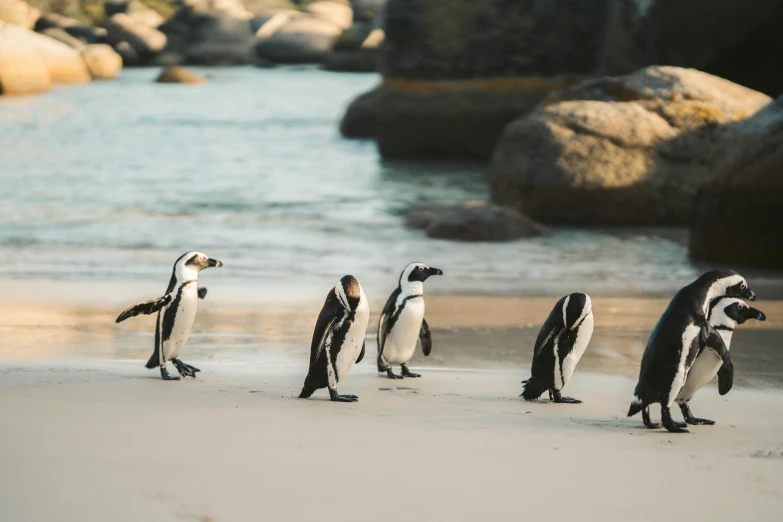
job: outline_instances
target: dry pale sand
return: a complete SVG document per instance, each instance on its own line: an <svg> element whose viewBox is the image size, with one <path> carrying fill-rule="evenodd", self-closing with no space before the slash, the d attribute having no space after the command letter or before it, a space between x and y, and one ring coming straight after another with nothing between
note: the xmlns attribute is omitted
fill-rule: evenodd
<svg viewBox="0 0 783 522"><path fill-rule="evenodd" d="M586 401L581 405L520 402L518 375L509 372L429 370L422 379L394 382L375 375L370 364L360 365L340 386L342 392L360 395L358 404L329 403L323 391L310 400L294 399L302 382L303 363L258 366L203 363L199 380L163 382L135 361L2 364L0 373L0 521L215 521L390 520L453 521L542 519L559 520L656 520L673 516L685 520L781 520L783 510L783 394L738 389L722 399L713 388L704 390L693 406L698 414L716 419L717 426L695 428L690 435L675 435L641 428L639 418L624 419L633 380L578 372L568 387L568 393Z"/></svg>
<svg viewBox="0 0 783 522"><path fill-rule="evenodd" d="M732 344L739 384L724 398L709 386L692 402L695 414L719 421L716 426L695 427L687 436L643 429L639 418L625 419L644 343L667 300L658 299L595 297L596 330L590 346L565 393L586 401L581 406L523 402L517 397L528 370L535 334L556 299L428 295L428 317L436 344L431 357L413 359L425 377L393 382L374 373L375 343L369 333L366 359L341 383L340 391L361 396L356 404L331 404L322 390L311 400L296 400L306 371L309 341L322 296L279 303L225 298L218 286L203 303L183 359L203 369L197 380L166 382L142 366L152 347L152 316L114 325L117 313L138 298L149 297L147 288L91 287L87 292L67 283L38 293L30 284L7 288L0 314L0 522L97 521L364 521L494 521L527 519L648 520L675 517L690 520L783 520L783 399L782 301L757 301L770 320L741 327Z"/></svg>

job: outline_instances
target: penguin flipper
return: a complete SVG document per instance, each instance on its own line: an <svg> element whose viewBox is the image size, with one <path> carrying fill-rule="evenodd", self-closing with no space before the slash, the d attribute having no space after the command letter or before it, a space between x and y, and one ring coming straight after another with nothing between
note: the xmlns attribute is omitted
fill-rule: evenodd
<svg viewBox="0 0 783 522"><path fill-rule="evenodd" d="M141 314L148 315L158 311L164 306L168 304L172 298L170 293L162 297L138 303L124 311L118 316L115 322L119 323L127 319Z"/></svg>
<svg viewBox="0 0 783 522"><path fill-rule="evenodd" d="M379 323L377 331L378 363L379 371L382 367L382 357L386 338L388 331L388 319L393 314L395 302L401 291L398 286L389 296L379 317Z"/></svg>
<svg viewBox="0 0 783 522"><path fill-rule="evenodd" d="M329 334L333 329L334 326L344 310L333 289L328 295L326 300L317 320L311 344L311 349L310 368L313 368L321 354L325 352L324 348Z"/></svg>
<svg viewBox="0 0 783 522"><path fill-rule="evenodd" d="M362 361L363 357L364 359L366 342L367 341L363 342L363 343L361 351L358 357L355 362L355 364L357 364Z"/></svg>
<svg viewBox="0 0 783 522"><path fill-rule="evenodd" d="M732 387L733 383L733 366L728 367L724 364L722 365L717 374L718 378L718 388L720 396L727 394Z"/></svg>
<svg viewBox="0 0 783 522"><path fill-rule="evenodd" d="M425 318L422 321L422 325L420 330L419 337L424 355L427 356L431 353L432 346L432 342L431 333Z"/></svg>
<svg viewBox="0 0 783 522"><path fill-rule="evenodd" d="M207 293L207 288L205 287L199 287L198 290L198 298L203 300L206 297Z"/></svg>

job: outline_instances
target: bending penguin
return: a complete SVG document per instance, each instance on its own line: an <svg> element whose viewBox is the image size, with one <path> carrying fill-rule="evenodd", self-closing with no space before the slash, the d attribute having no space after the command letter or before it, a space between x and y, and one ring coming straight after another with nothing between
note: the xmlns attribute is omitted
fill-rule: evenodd
<svg viewBox="0 0 783 522"><path fill-rule="evenodd" d="M521 397L528 401L537 400L543 392L548 390L550 399L557 403L581 403L580 400L561 396L560 392L569 380L588 345L593 332L594 321L590 296L583 293L573 293L560 299L547 318L538 335L535 345L530 379L523 381L523 391Z"/></svg>
<svg viewBox="0 0 783 522"><path fill-rule="evenodd" d="M332 401L339 402L354 402L359 399L356 395L339 395L336 387L355 363L359 363L364 358L366 329L369 321L369 306L367 298L357 280L352 275L345 275L329 292L319 315L312 338L309 370L299 398L308 398L318 389L327 387Z"/></svg>
<svg viewBox="0 0 783 522"><path fill-rule="evenodd" d="M222 267L223 263L198 252L188 252L177 259L174 265L171 278L165 293L162 297L139 303L121 313L116 320L117 323L141 314L147 315L158 312L155 334L155 343L154 352L146 364L147 369L160 367L161 379L166 380L179 380L179 377L173 377L168 374L166 367L167 361L171 361L183 377L194 377L200 370L177 359L187 341L196 315L198 299L204 299L207 293L206 287L197 287L198 274L205 268L214 267Z"/></svg>
<svg viewBox="0 0 783 522"><path fill-rule="evenodd" d="M702 348L691 367L684 385L675 400L679 406L687 424L696 425L711 425L715 423L711 420L693 417L688 403L698 391L715 377L722 365L722 359L713 349ZM708 319L709 324L716 330L723 340L728 351L730 346L733 332L737 325L753 319L765 322L766 318L764 313L754 308L750 307L740 299L729 297L722 297L711 301ZM723 395L730 390L725 389Z"/></svg>
<svg viewBox="0 0 783 522"><path fill-rule="evenodd" d="M408 365L415 351L417 340L421 341L423 354L428 357L432 347L431 333L424 317L425 309L423 294L423 283L431 276L444 274L440 269L430 267L425 264L413 262L407 265L399 278L398 286L390 295L380 316L377 334L378 352L377 366L379 374L385 372L389 378L396 379L407 377L420 377L420 375L410 372ZM401 365L402 375L395 375L392 370L392 365Z"/></svg>
<svg viewBox="0 0 783 522"><path fill-rule="evenodd" d="M719 391L723 395L731 388L733 380L733 365L727 348L722 338L708 322L709 305L715 299L723 296L746 298L753 301L755 296L742 276L731 270L720 270L707 272L677 292L653 330L642 358L639 379L628 414L629 418L641 411L644 424L649 428L657 428L661 426L650 421L649 404L661 403L662 425L670 432L687 432L686 424L673 421L670 409L684 384L690 368L699 352L705 347L713 349L723 361L718 373Z"/></svg>

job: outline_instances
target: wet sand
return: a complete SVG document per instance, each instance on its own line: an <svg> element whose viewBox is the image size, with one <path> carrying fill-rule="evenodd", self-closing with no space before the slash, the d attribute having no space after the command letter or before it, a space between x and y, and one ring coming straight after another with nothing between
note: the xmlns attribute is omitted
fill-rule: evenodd
<svg viewBox="0 0 783 522"><path fill-rule="evenodd" d="M115 326L114 317L137 298L148 297L148 288L95 287L79 292L67 284L45 294L32 287L0 302L0 509L0 521L220 521L383 520L461 521L577 517L582 520L658 520L668 511L690 520L778 520L783 514L783 368L783 301L761 300L755 303L770 319L740 326L731 347L737 370L737 386L724 398L710 385L691 404L696 415L717 420L718 425L694 427L688 436L643 429L639 418L625 418L644 344L667 299L636 297L595 297L596 327L593 339L565 393L586 401L580 406L522 402L518 397L529 368L534 339L556 298L427 295L427 314L435 342L431 357L415 356L413 364L425 377L394 382L375 374L374 326L382 303L374 301L366 357L340 385L340 392L360 395L358 404L331 404L322 390L311 400L295 400L306 372L310 337L323 296L316 295L279 300L222 294L219 286L203 301L184 360L203 369L197 380L163 382L142 364L152 350L154 317L141 317Z"/></svg>

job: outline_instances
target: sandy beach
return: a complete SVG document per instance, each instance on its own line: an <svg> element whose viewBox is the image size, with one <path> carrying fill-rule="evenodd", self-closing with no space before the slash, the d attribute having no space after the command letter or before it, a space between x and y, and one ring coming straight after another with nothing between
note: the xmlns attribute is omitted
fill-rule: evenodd
<svg viewBox="0 0 783 522"><path fill-rule="evenodd" d="M595 297L596 330L590 347L565 392L584 401L580 406L522 402L520 381L527 376L535 336L554 299L430 294L426 301L435 344L431 357L416 356L413 363L425 376L394 382L375 374L374 321L381 304L374 302L365 360L340 384L340 391L361 397L355 405L330 403L324 390L310 400L296 400L306 371L310 334L321 296L284 305L222 296L219 288L202 304L184 360L202 369L198 379L166 383L142 365L152 346L152 316L117 325L112 322L124 305L108 290L70 295L68 288L43 300L30 284L25 293L0 303L0 462L0 521L127 521L386 520L459 521L575 517L585 520L658 520L665 509L689 520L778 520L783 512L783 435L780 337L783 301L756 301L770 320L745 324L736 334L732 348L738 372L737 386L723 398L712 385L701 391L692 404L695 415L715 419L718 425L693 427L687 436L643 429L640 418L625 418L644 343L667 300L655 298Z"/></svg>

